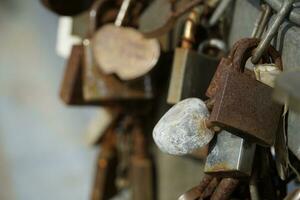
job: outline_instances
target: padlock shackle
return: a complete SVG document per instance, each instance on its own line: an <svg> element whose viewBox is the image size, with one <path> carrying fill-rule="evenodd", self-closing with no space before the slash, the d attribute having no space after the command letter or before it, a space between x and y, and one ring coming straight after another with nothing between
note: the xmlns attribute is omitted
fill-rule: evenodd
<svg viewBox="0 0 300 200"><path fill-rule="evenodd" d="M232 59L233 61L232 65L233 69L239 72L244 72L245 68L245 65L247 61L253 54L253 52L258 45L260 41L259 39L253 38L246 38L239 40L235 46L235 50L233 53ZM271 60L282 72L283 68L281 57L274 47L270 45L267 51L267 55L264 55L264 57L261 62L268 62L271 58Z"/></svg>
<svg viewBox="0 0 300 200"><path fill-rule="evenodd" d="M96 0L92 5L89 11L88 28L88 38L90 38L93 36L97 29L97 25L98 15L101 7L110 2L109 0ZM123 0L123 1L120 8L115 20L114 24L117 26L121 26L123 22L129 7L131 2L131 0Z"/></svg>
<svg viewBox="0 0 300 200"><path fill-rule="evenodd" d="M204 53L204 50L207 48L211 47L217 49L220 53L221 51L224 56L225 52L227 52L227 46L223 40L216 38L213 38L206 40L201 43L198 48L198 53Z"/></svg>

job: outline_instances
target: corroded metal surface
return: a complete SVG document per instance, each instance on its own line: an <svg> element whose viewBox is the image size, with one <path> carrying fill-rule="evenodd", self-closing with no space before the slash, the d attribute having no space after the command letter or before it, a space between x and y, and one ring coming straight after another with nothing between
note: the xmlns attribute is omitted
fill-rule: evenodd
<svg viewBox="0 0 300 200"><path fill-rule="evenodd" d="M223 74L223 87L221 87L216 96L216 101L210 117L211 122L226 129L232 133L247 139L251 141L265 146L269 146L273 144L275 139L275 135L279 121L282 109L281 106L273 102L271 98L272 88L264 84L257 81L243 72L245 67L244 66L247 60L251 55L252 49L256 47L257 42L253 39L246 39L236 50L233 57L232 67L233 69L227 73ZM269 52L275 63L281 66L281 60L279 55L271 46Z"/></svg>
<svg viewBox="0 0 300 200"><path fill-rule="evenodd" d="M204 172L207 173L225 177L233 177L250 176L252 169L252 163L254 158L255 150L255 144L249 143L244 139L234 135L226 131L222 131L217 135L216 142L211 149L207 157L205 165Z"/></svg>
<svg viewBox="0 0 300 200"><path fill-rule="evenodd" d="M181 155L191 153L197 149L202 147L208 144L213 137L214 133L206 127L205 121L209 116L209 112L204 102L199 99L195 98L188 98L178 103L171 108L159 121L156 125L153 131L153 136L154 140L157 145L163 152L176 155Z"/></svg>
<svg viewBox="0 0 300 200"><path fill-rule="evenodd" d="M235 190L239 183L239 181L238 179L228 178L223 178L220 183L212 195L210 199L213 200L226 200L230 199L230 197L233 191Z"/></svg>

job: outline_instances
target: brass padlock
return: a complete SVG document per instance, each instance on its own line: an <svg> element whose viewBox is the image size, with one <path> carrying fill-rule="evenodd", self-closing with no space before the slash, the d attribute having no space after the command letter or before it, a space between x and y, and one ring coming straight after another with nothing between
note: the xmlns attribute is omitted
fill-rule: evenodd
<svg viewBox="0 0 300 200"><path fill-rule="evenodd" d="M222 131L217 135L215 143L213 142L205 163L204 172L208 174L224 177L235 177L250 176L252 169L252 165L255 153L255 144L251 143L246 140L242 138L232 134L226 131Z"/></svg>
<svg viewBox="0 0 300 200"><path fill-rule="evenodd" d="M252 50L256 48L258 41L257 39L244 39L245 42L239 42L233 55L231 68L222 74L222 80L219 88L215 96L215 103L210 118L210 122L232 133L258 144L265 146L269 146L273 145L275 139L276 133L282 110L282 106L279 105L272 101L272 88L260 82L244 73L246 60L251 56ZM278 68L282 70L282 63L280 55L271 45L268 50L269 60L275 63Z"/></svg>
<svg viewBox="0 0 300 200"><path fill-rule="evenodd" d="M95 41L88 38L83 41L84 49L84 56L83 91L84 99L88 101L94 101L100 104L109 104L119 102L123 102L127 100L144 100L151 99L153 96L152 80L149 74L136 80L128 81L123 81L119 79L119 78L112 74L105 74L97 64L96 64L94 55L92 48L92 42ZM90 12L90 16L91 30L90 37L93 37L94 33L96 30L95 16L97 16L96 12L97 13L102 5L102 0L93 5L92 9Z"/></svg>
<svg viewBox="0 0 300 200"><path fill-rule="evenodd" d="M225 44L222 40L212 39L207 40L200 44L198 52L192 49L195 41L195 34L197 26L200 24L200 19L203 11L203 7L197 7L193 9L186 21L182 41L181 47L177 48L176 47L173 63L168 95L167 102L171 104L174 104L186 98L193 97L197 97L205 100L205 92L215 72L217 65L219 62L219 58L217 55L213 56L206 54L204 50L211 48L217 49L218 51L223 52L225 51Z"/></svg>

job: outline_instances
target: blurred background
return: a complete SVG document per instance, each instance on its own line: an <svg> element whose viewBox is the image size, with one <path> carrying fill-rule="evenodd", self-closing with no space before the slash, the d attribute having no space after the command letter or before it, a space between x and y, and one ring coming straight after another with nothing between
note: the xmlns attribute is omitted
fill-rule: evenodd
<svg viewBox="0 0 300 200"><path fill-rule="evenodd" d="M66 61L56 55L55 51L58 17L47 10L36 0L0 0L0 9L1 45L0 52L0 144L0 200L7 200L21 199L26 200L45 200L88 199L94 172L94 166L97 150L87 145L85 138L85 133L89 120L96 114L96 109L88 108L67 108L58 97L58 92Z"/></svg>
<svg viewBox="0 0 300 200"><path fill-rule="evenodd" d="M91 121L99 120L99 107L68 107L61 100L58 95L65 68L66 60L58 56L56 50L59 17L49 11L36 0L0 0L0 25L1 29L0 70L0 200L69 200L85 200L89 199L93 183L97 158L98 147L90 145L87 132ZM199 183L203 175L202 170L204 163L183 157L175 157L164 154L156 149L155 155L158 177L158 198L162 200L174 200L181 194ZM250 35L256 18L258 14L258 1L250 0L237 0L228 44L232 44L238 39ZM288 69L299 68L300 59L299 52L299 32L298 28L288 26L288 30L284 27L280 33L287 36L277 38L279 46L283 37L285 43L282 47L283 60ZM291 112L289 126L290 132L298 133L299 127L299 117L294 117Z"/></svg>

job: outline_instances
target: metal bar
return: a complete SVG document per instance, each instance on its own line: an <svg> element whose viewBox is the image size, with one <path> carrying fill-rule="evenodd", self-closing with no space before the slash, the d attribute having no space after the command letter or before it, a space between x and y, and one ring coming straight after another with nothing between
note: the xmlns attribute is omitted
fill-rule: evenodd
<svg viewBox="0 0 300 200"><path fill-rule="evenodd" d="M131 2L131 0L123 0L120 10L117 16L116 20L114 24L117 26L121 26L124 20L126 14L128 10L129 6Z"/></svg>
<svg viewBox="0 0 300 200"><path fill-rule="evenodd" d="M258 63L258 62L264 53L265 51L269 46L271 42L271 41L277 33L280 26L285 18L288 14L292 7L292 4L296 1L294 0L285 0L279 12L277 13L276 18L274 22L266 34L266 35L262 40L255 51L253 56L251 60L254 64Z"/></svg>
<svg viewBox="0 0 300 200"><path fill-rule="evenodd" d="M272 11L270 6L267 4L266 4L262 5L263 12L262 13L262 14L259 19L257 26L253 32L252 37L259 38L261 38L265 29L266 29L266 26L271 16Z"/></svg>
<svg viewBox="0 0 300 200"><path fill-rule="evenodd" d="M217 7L209 21L209 25L212 26L216 24L224 12L228 7L233 0L221 0L221 1Z"/></svg>
<svg viewBox="0 0 300 200"><path fill-rule="evenodd" d="M295 10L291 11L288 17L289 21L291 21L291 22L296 24L300 26L300 12ZM269 4L272 8L272 9L277 11L278 12L279 12L282 5L283 0L265 0L265 2Z"/></svg>

